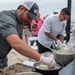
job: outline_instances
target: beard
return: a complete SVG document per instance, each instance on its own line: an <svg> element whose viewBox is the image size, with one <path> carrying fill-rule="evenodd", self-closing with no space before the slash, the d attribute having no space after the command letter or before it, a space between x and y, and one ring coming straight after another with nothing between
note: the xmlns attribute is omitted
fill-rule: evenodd
<svg viewBox="0 0 75 75"><path fill-rule="evenodd" d="M18 20L19 18L19 23L24 24L22 25L29 24L28 20L27 19L26 17L25 19L24 13L26 12L23 12L19 15Z"/></svg>

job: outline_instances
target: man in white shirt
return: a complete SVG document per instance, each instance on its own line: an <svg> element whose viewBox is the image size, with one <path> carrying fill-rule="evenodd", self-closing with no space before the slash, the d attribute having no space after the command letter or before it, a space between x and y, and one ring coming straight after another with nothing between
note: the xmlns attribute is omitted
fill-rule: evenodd
<svg viewBox="0 0 75 75"><path fill-rule="evenodd" d="M70 10L68 8L64 8L59 12L61 13L54 15L56 14L50 15L45 19L45 20L39 32L38 37L38 49L39 53L44 53L42 52L50 51L50 47L54 44L52 43L55 42L59 45L61 45L63 43L64 39L64 35L66 24L66 20L69 19L70 15ZM62 39L60 40L56 37L59 35L61 35Z"/></svg>

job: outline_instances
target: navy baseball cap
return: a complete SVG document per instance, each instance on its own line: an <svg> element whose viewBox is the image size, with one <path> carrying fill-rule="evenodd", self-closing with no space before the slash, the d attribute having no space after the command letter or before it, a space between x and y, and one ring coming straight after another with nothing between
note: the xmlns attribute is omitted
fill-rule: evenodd
<svg viewBox="0 0 75 75"><path fill-rule="evenodd" d="M25 6L25 7L28 11L28 15L29 15L31 19L37 21L37 18L36 17L39 11L39 7L38 6L35 2L31 1L26 1L21 5Z"/></svg>

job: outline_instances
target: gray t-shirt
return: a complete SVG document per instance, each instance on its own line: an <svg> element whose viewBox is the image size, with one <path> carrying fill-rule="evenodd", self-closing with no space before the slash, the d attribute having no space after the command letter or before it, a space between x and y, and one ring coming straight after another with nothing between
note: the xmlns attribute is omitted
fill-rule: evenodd
<svg viewBox="0 0 75 75"><path fill-rule="evenodd" d="M11 49L11 47L9 43L7 42L6 37L12 34L16 34L19 35L20 38L22 38L23 26L24 25L22 25L18 22L17 15L17 11L16 10L12 10L10 11L4 11L0 12L0 58L4 58L8 53Z"/></svg>

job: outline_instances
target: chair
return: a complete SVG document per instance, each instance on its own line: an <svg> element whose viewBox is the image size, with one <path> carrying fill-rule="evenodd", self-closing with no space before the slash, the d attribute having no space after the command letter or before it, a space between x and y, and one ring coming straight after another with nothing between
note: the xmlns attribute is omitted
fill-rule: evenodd
<svg viewBox="0 0 75 75"><path fill-rule="evenodd" d="M37 38L38 37L29 37L28 40L28 45L32 48L36 50L38 50L38 48L36 44ZM34 39L34 44L35 45L31 46L31 43Z"/></svg>

